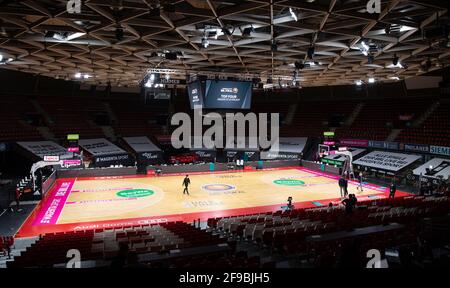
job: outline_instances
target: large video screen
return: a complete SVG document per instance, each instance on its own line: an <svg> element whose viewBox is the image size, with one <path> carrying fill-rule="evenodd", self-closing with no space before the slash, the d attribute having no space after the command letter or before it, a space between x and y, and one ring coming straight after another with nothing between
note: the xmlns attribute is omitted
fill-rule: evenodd
<svg viewBox="0 0 450 288"><path fill-rule="evenodd" d="M250 109L252 94L252 82L242 81L211 80L210 80L208 80L201 82L199 81L190 83L188 86L188 92L192 109L195 105L201 105L202 108L209 109Z"/></svg>
<svg viewBox="0 0 450 288"><path fill-rule="evenodd" d="M195 107L199 107L203 108L203 101L202 90L200 81L194 81L196 82L189 83L187 88L191 107L191 109L194 109Z"/></svg>

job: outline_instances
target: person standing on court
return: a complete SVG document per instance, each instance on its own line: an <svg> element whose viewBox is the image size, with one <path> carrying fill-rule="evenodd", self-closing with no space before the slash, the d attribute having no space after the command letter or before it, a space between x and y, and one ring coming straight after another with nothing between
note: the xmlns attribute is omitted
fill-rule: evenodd
<svg viewBox="0 0 450 288"><path fill-rule="evenodd" d="M389 198L390 198L394 199L395 197L396 189L397 189L395 184L393 181L392 184L390 186L390 191Z"/></svg>
<svg viewBox="0 0 450 288"><path fill-rule="evenodd" d="M187 174L183 181L183 184L182 184L184 187L183 194L185 194L189 195L188 188L188 187L190 184L189 174L188 176Z"/></svg>
<svg viewBox="0 0 450 288"><path fill-rule="evenodd" d="M363 191L363 173L361 170L358 175L359 184L357 188L358 192L360 190L362 193Z"/></svg>
<svg viewBox="0 0 450 288"><path fill-rule="evenodd" d="M345 192L344 188L345 184L345 180L342 175L341 177L338 181L338 186L339 184L341 198L344 198L345 196Z"/></svg>

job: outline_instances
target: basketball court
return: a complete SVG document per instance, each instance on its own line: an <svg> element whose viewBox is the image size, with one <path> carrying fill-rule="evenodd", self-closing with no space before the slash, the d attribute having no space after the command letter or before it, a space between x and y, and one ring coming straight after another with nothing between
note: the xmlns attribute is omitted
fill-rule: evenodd
<svg viewBox="0 0 450 288"><path fill-rule="evenodd" d="M140 225L170 221L191 221L199 219L203 222L212 217L259 213L281 210L286 204L288 196L292 196L295 208L319 207L326 206L331 202L335 204L340 203L340 197L337 177L299 167L240 172L195 173L190 175L191 183L189 189L190 195L183 195L182 181L185 175L141 176L105 177L66 179L58 179L41 203L22 226L18 233L17 237L28 237L53 232L132 225ZM365 183L364 192L357 191L357 182L349 182L349 193L356 194L359 201L387 198L388 188ZM408 194L399 191L396 196L401 197Z"/></svg>

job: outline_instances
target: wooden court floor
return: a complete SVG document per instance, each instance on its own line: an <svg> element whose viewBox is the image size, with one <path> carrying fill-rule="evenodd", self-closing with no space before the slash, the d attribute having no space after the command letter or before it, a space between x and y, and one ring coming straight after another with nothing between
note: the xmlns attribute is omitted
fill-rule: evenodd
<svg viewBox="0 0 450 288"><path fill-rule="evenodd" d="M63 226L67 224L92 223L105 223L130 219L139 219L169 216L170 220L182 220L187 221L199 218L223 216L225 211L238 214L255 213L280 209L286 204L287 198L291 196L296 207L314 207L326 205L330 202L339 202L340 195L336 177L301 168L291 168L246 172L220 173L210 173L190 175L191 183L188 196L183 194L182 182L184 175L152 177L113 177L105 179L59 179L54 190L39 207L27 224L33 226L33 230L53 226ZM360 199L386 197L386 188L368 184L365 185L364 192L357 191L355 182L349 184L349 193L354 193Z"/></svg>

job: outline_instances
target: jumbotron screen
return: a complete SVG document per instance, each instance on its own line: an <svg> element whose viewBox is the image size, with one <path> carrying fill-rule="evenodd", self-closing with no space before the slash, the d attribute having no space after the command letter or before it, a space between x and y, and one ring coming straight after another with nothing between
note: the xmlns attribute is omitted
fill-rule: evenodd
<svg viewBox="0 0 450 288"><path fill-rule="evenodd" d="M191 108L199 107L207 109L250 109L252 94L252 82L248 81L238 81L216 80L207 80L205 81L197 81L193 82L188 85L188 92L190 100Z"/></svg>

